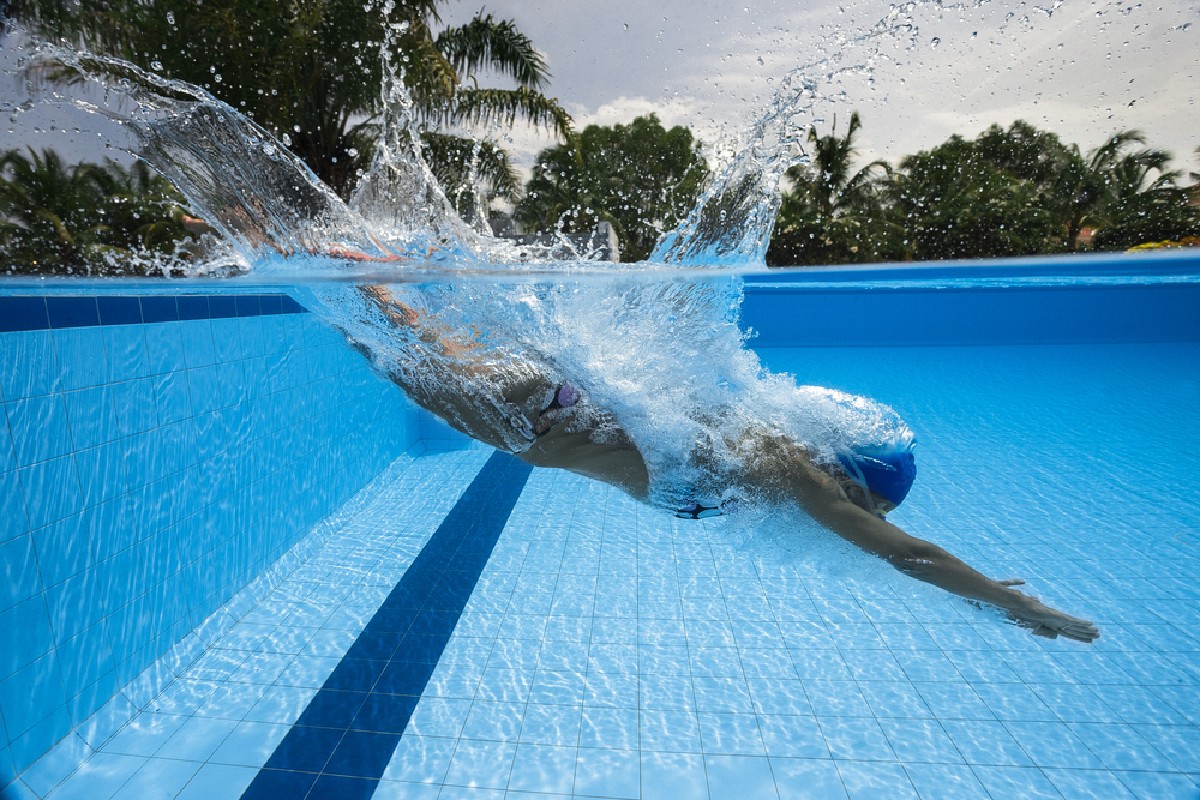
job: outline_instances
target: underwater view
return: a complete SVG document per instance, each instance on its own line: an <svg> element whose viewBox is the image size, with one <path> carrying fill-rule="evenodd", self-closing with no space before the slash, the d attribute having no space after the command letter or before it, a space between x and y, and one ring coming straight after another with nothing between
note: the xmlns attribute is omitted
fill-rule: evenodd
<svg viewBox="0 0 1200 800"><path fill-rule="evenodd" d="M857 102L872 102L957 48L1040 46L1066 15L1080 31L1140 37L1141 8L926 3L813 10L818 49L779 63L787 26L734 37L771 75L743 117L703 143L654 115L575 132L565 104L545 95L546 61L512 22L430 1L340 4L14 3L5 26L5 112L14 143L0 162L0 575L0 797L31 798L1190 798L1200 796L1200 508L1190 488L1200 476L1200 263L1197 179L1129 128L1088 154L1021 120L888 164L859 156ZM1170 65L1190 40L1195 9L1170 7L1157 17ZM535 159L514 119L551 143ZM487 69L516 76L512 92L487 85ZM72 167L43 143L54 139L84 159ZM1064 81L1087 51L1056 67ZM217 51L229 66L195 61Z"/></svg>

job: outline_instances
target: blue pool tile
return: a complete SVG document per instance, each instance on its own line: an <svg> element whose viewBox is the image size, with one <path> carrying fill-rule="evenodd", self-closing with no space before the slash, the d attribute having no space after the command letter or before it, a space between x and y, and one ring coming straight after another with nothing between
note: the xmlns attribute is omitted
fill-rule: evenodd
<svg viewBox="0 0 1200 800"><path fill-rule="evenodd" d="M142 296L140 300L142 317L145 323L158 323L178 320L180 318L175 296Z"/></svg>
<svg viewBox="0 0 1200 800"><path fill-rule="evenodd" d="M837 767L848 795L852 798L867 800L922 800L900 764L875 763L856 761L839 761Z"/></svg>
<svg viewBox="0 0 1200 800"><path fill-rule="evenodd" d="M145 377L150 374L149 360L146 351L146 337L143 327L121 325L102 328L101 333L108 362L108 379L115 382Z"/></svg>
<svg viewBox="0 0 1200 800"><path fill-rule="evenodd" d="M73 697L93 685L102 682L105 676L104 668L112 662L112 648L107 627L102 623L96 623L72 638L59 642L56 650L65 691L69 697ZM101 703L109 698L110 692L100 698Z"/></svg>
<svg viewBox="0 0 1200 800"><path fill-rule="evenodd" d="M6 646L0 654L0 680L8 678L52 650L54 642L44 603L39 596L34 596L12 606L0 614L0 621L6 634Z"/></svg>
<svg viewBox="0 0 1200 800"><path fill-rule="evenodd" d="M80 573L96 560L92 556L92 543L81 512L32 531L31 535L41 564L41 575L46 587L55 586L70 577Z"/></svg>
<svg viewBox="0 0 1200 800"><path fill-rule="evenodd" d="M641 767L638 751L632 750L602 749L580 747L576 763L574 792L581 795L593 795L634 800L640 797Z"/></svg>
<svg viewBox="0 0 1200 800"><path fill-rule="evenodd" d="M121 436L127 437L150 430L158 425L158 421L154 403L154 386L151 378L134 380L110 384L108 394Z"/></svg>
<svg viewBox="0 0 1200 800"><path fill-rule="evenodd" d="M896 757L878 722L872 717L820 717L818 722L831 754L836 759L856 759L878 761L894 761Z"/></svg>
<svg viewBox="0 0 1200 800"><path fill-rule="evenodd" d="M1033 800L1059 800L1062 796L1050 781L1040 770L1030 767L977 766L973 769L980 781L992 797L1009 797Z"/></svg>
<svg viewBox="0 0 1200 800"><path fill-rule="evenodd" d="M263 295L259 297L260 302L261 312L264 315L276 315L284 313L284 301L286 300L290 302L289 309L296 304L290 298L284 295Z"/></svg>
<svg viewBox="0 0 1200 800"><path fill-rule="evenodd" d="M402 737L393 754L382 776L380 787L381 793L387 781L402 781L410 784L441 784L445 776L452 756L458 744L458 740L426 737L409 734Z"/></svg>
<svg viewBox="0 0 1200 800"><path fill-rule="evenodd" d="M1166 798L1184 798L1191 800L1200 795L1200 777L1193 775L1173 774L1136 771L1114 773L1138 800L1162 800Z"/></svg>
<svg viewBox="0 0 1200 800"><path fill-rule="evenodd" d="M235 297L231 295L214 295L208 297L208 305L209 317L215 319L223 319L232 318L237 316L237 301Z"/></svg>
<svg viewBox="0 0 1200 800"><path fill-rule="evenodd" d="M175 298L180 320L206 320L210 318L208 296L182 295Z"/></svg>
<svg viewBox="0 0 1200 800"><path fill-rule="evenodd" d="M41 582L32 539L29 534L23 534L6 541L0 540L0 612L8 609L41 591Z"/></svg>
<svg viewBox="0 0 1200 800"><path fill-rule="evenodd" d="M210 412L233 405L236 401L236 395L231 395L231 391L237 391L237 387L232 386L233 381L229 373L229 368L234 365L217 365L190 369L183 373L186 377L188 390L193 408L197 414Z"/></svg>
<svg viewBox="0 0 1200 800"><path fill-rule="evenodd" d="M193 778L201 768L200 764L193 762L152 758L147 761L112 798L112 800L141 800L154 797L175 797Z"/></svg>
<svg viewBox="0 0 1200 800"><path fill-rule="evenodd" d="M186 369L187 365L181 332L183 323L171 321L157 326L147 334L145 340L147 356L151 375L180 371Z"/></svg>
<svg viewBox="0 0 1200 800"><path fill-rule="evenodd" d="M963 758L938 721L917 719L880 719L878 721L889 741L898 759L904 763L922 763L959 764L963 763Z"/></svg>
<svg viewBox="0 0 1200 800"><path fill-rule="evenodd" d="M111 441L119 436L119 427L116 415L111 403L108 387L104 386L95 387L63 393L74 449L78 450L93 447Z"/></svg>
<svg viewBox="0 0 1200 800"><path fill-rule="evenodd" d="M909 780L916 789L922 800L990 800L990 796L983 787L971 768L963 765L906 763L905 770Z"/></svg>
<svg viewBox="0 0 1200 800"><path fill-rule="evenodd" d="M194 417L187 373L176 372L159 375L152 378L159 423L166 424Z"/></svg>
<svg viewBox="0 0 1200 800"><path fill-rule="evenodd" d="M4 710L4 720L10 737L14 740L55 714L61 712L67 698L60 679L56 655L52 651L12 673L0 681L0 705ZM55 741L51 739L42 750L31 755L39 755ZM24 763L30 763L34 758L30 758Z"/></svg>
<svg viewBox="0 0 1200 800"><path fill-rule="evenodd" d="M347 731L323 769L328 774L377 780L383 774L400 738L400 734L378 733L359 731Z"/></svg>
<svg viewBox="0 0 1200 800"><path fill-rule="evenodd" d="M116 440L91 448L78 450L74 454L80 488L83 494L84 505L89 506L108 501L125 493L128 489L128 480L126 472L127 450L125 443L121 440Z"/></svg>
<svg viewBox="0 0 1200 800"><path fill-rule="evenodd" d="M35 529L76 513L82 509L82 498L74 460L70 455L38 463L17 471L23 491L30 528Z"/></svg>
<svg viewBox="0 0 1200 800"><path fill-rule="evenodd" d="M516 743L484 742L472 741L456 750L452 758L444 781L450 785L503 789L507 787L511 774L517 747Z"/></svg>
<svg viewBox="0 0 1200 800"><path fill-rule="evenodd" d="M29 527L21 484L16 470L0 473L0 542L5 542L26 533Z"/></svg>
<svg viewBox="0 0 1200 800"><path fill-rule="evenodd" d="M1069 800L1097 798L1105 798L1105 800L1133 800L1134 796L1124 784L1112 773L1107 771L1043 769L1043 773L1063 796Z"/></svg>
<svg viewBox="0 0 1200 800"><path fill-rule="evenodd" d="M25 466L68 454L72 449L68 418L62 397L56 393L48 396L30 398L6 403L5 408L18 466Z"/></svg>
<svg viewBox="0 0 1200 800"><path fill-rule="evenodd" d="M1008 732L1003 723L990 721L975 721L941 720L942 726L968 764L975 765L1018 766L1027 766L1032 764L1029 757Z"/></svg>
<svg viewBox="0 0 1200 800"><path fill-rule="evenodd" d="M44 797L79 767L91 754L91 750L81 738L71 734L53 747L33 765L21 774L22 781L40 797Z"/></svg>
<svg viewBox="0 0 1200 800"><path fill-rule="evenodd" d="M100 324L97 302L95 297L61 297L52 296L46 298L50 328L70 328L96 326Z"/></svg>
<svg viewBox="0 0 1200 800"><path fill-rule="evenodd" d="M805 800L844 800L848 797L840 774L834 761L826 759L782 758L771 758L770 763L777 788L781 798L805 798Z"/></svg>
<svg viewBox="0 0 1200 800"><path fill-rule="evenodd" d="M252 782L241 797L245 800L282 800L282 798L302 798L307 797L318 777L316 773L275 769L264 769L254 776Z"/></svg>
<svg viewBox="0 0 1200 800"><path fill-rule="evenodd" d="M46 329L8 333L0 337L0 364L6 365L0 372L0 395L4 400L12 401L30 397L46 395L58 389L59 372L53 346L52 333Z"/></svg>
<svg viewBox="0 0 1200 800"><path fill-rule="evenodd" d="M700 798L708 796L708 782L703 756L684 753L663 753L642 751L640 755L640 765L642 796L648 799L677 797L686 798L696 797ZM804 795L790 795L799 797Z"/></svg>
<svg viewBox="0 0 1200 800"><path fill-rule="evenodd" d="M714 798L731 798L752 797L757 799L766 800L779 797L769 761L764 757L739 756L735 755L706 755L705 760L710 796Z"/></svg>
<svg viewBox="0 0 1200 800"><path fill-rule="evenodd" d="M327 728L348 729L366 698L366 692L355 692L331 690L326 690L318 693L313 699L297 721L298 726Z"/></svg>
<svg viewBox="0 0 1200 800"><path fill-rule="evenodd" d="M14 453L6 414L3 411L3 403L0 401L0 474L7 472L14 469L18 466Z"/></svg>
<svg viewBox="0 0 1200 800"><path fill-rule="evenodd" d="M288 730L288 726L278 724L240 721L228 736L210 757L209 762L214 763L260 768L265 764L276 747Z"/></svg>
<svg viewBox="0 0 1200 800"><path fill-rule="evenodd" d="M262 312L261 298L257 295L238 295L236 298L237 316L244 317L260 316Z"/></svg>
<svg viewBox="0 0 1200 800"><path fill-rule="evenodd" d="M346 730L301 726L297 725L291 729L283 743L276 749L267 763L263 773L267 773L273 770L298 770L318 772L323 769L344 734Z"/></svg>
<svg viewBox="0 0 1200 800"><path fill-rule="evenodd" d="M49 319L44 297L36 296L34 297L0 297L0 332L43 330L49 328Z"/></svg>
<svg viewBox="0 0 1200 800"><path fill-rule="evenodd" d="M145 765L147 759L116 754L96 753L90 758L56 790L52 796L57 800L93 800L98 797L107 798L111 797L134 775Z"/></svg>
<svg viewBox="0 0 1200 800"><path fill-rule="evenodd" d="M137 296L98 296L97 301L100 324L105 326L128 325L141 325L143 321L141 305Z"/></svg>
<svg viewBox="0 0 1200 800"><path fill-rule="evenodd" d="M101 385L109 381L107 370L107 359L100 330L93 328L73 328L66 330L56 330L53 334L54 343L59 372L59 387L63 390L71 390Z"/></svg>
<svg viewBox="0 0 1200 800"><path fill-rule="evenodd" d="M238 800L256 775L256 770L245 767L213 764L209 763L201 768L175 800ZM284 797L290 795L278 795Z"/></svg>
<svg viewBox="0 0 1200 800"><path fill-rule="evenodd" d="M759 715L759 722L766 752L769 756L795 758L829 758L829 750L817 721L814 717L797 715Z"/></svg>
<svg viewBox="0 0 1200 800"><path fill-rule="evenodd" d="M369 694L355 714L349 726L352 730L400 735L403 733L409 722L417 703L417 698L373 692Z"/></svg>
<svg viewBox="0 0 1200 800"><path fill-rule="evenodd" d="M244 355L243 346L240 340L240 322L235 318L227 318L233 316L225 314L223 318L214 318L210 323L211 332L214 349L214 358L216 363L222 363L242 359Z"/></svg>
<svg viewBox="0 0 1200 800"><path fill-rule="evenodd" d="M212 323L207 319L181 322L179 328L186 366L191 369L213 365L217 360L212 335Z"/></svg>

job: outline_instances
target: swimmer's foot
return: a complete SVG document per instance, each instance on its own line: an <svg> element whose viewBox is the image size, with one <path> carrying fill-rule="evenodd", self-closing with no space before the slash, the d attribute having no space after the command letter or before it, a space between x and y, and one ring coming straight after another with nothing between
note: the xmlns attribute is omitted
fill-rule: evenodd
<svg viewBox="0 0 1200 800"><path fill-rule="evenodd" d="M1089 644L1100 636L1099 628L1091 622L1073 617L1049 607L1032 597L1021 594L1022 602L1005 609L1009 616L1018 624L1028 629L1035 635L1050 638L1061 636Z"/></svg>
<svg viewBox="0 0 1200 800"><path fill-rule="evenodd" d="M704 519L722 515L721 507L717 506L705 506L695 503L691 503L686 506L675 511L674 515L679 518L688 519Z"/></svg>

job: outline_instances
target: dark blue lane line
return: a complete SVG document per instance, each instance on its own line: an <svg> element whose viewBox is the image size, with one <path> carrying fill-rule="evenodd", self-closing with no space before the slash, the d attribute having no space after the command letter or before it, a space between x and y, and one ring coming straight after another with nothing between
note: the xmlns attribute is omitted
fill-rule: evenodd
<svg viewBox="0 0 1200 800"><path fill-rule="evenodd" d="M449 513L246 790L242 800L365 800L371 797L515 505L532 469L514 456L498 452L492 455Z"/></svg>
<svg viewBox="0 0 1200 800"><path fill-rule="evenodd" d="M180 320L213 319L299 313L308 311L286 294L245 295L211 295L181 294L177 295L92 295L0 296L0 332L42 330L132 324L147 324Z"/></svg>

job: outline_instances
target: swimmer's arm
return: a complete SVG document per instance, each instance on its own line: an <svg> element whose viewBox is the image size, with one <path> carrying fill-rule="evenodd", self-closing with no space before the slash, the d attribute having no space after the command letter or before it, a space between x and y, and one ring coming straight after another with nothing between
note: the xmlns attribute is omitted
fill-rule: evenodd
<svg viewBox="0 0 1200 800"><path fill-rule="evenodd" d="M381 310L396 327L411 329L422 342L439 347L443 355L461 359L470 355L476 348L472 342L454 334L432 317L396 299L386 285L378 284L360 286L359 290Z"/></svg>
<svg viewBox="0 0 1200 800"><path fill-rule="evenodd" d="M834 479L817 468L799 447L781 445L789 451L784 459L764 459L765 464L787 465L761 484L772 485L788 499L796 501L819 522L858 547L882 558L901 572L968 599L981 601L1001 608L1014 620L1037 634L1052 637L1061 635L1087 643L1099 636L1098 629L1089 622L1071 617L1046 606L1036 599L1012 588L1016 581L998 581L987 577L939 546L910 535L898 527L870 513L851 502Z"/></svg>

